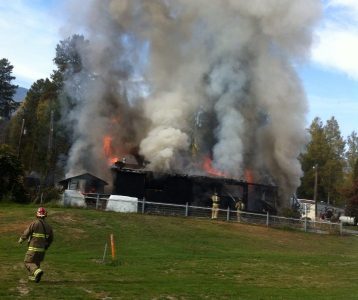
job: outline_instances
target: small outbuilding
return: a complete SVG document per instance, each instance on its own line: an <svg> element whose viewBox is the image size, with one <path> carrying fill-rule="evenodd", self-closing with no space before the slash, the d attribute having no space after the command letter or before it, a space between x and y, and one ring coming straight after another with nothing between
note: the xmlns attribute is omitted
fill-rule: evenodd
<svg viewBox="0 0 358 300"><path fill-rule="evenodd" d="M99 193L103 194L104 192L104 187L109 184L105 181L89 173L86 173L72 177L67 178L58 182L59 185L63 187L64 190L75 190L80 192L84 194L91 193Z"/></svg>

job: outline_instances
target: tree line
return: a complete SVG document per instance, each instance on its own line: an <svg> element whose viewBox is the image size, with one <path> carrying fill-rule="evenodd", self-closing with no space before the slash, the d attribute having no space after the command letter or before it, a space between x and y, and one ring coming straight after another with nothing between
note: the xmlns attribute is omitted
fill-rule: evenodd
<svg viewBox="0 0 358 300"><path fill-rule="evenodd" d="M347 206L349 212L353 209L351 206L355 203L354 196L358 187L358 135L354 130L345 140L342 136L337 120L333 117L328 120L324 124L320 118L316 117L307 130L310 138L303 153L299 157L304 175L301 179L301 184L297 191L297 196L300 198L313 199L316 191L316 201L321 201L342 207ZM316 190L315 192L315 180L317 180Z"/></svg>
<svg viewBox="0 0 358 300"><path fill-rule="evenodd" d="M19 196L16 189L10 182L16 182L15 186L21 186L23 175L36 174L47 187L53 186L56 179L64 177L64 166L72 141L70 126L65 126L63 112L77 103L73 97L65 92L63 88L65 80L71 77L74 73L85 72L78 49L85 49L90 43L80 35L74 35L58 43L54 60L56 67L49 78L40 79L33 83L20 107L13 99L17 86L12 82L16 79L12 74L13 66L6 58L0 59L0 162L1 176L0 197L11 192L15 198ZM299 159L302 165L303 175L300 186L297 191L297 198L313 199L315 193L317 200L340 206L348 206L348 213L358 215L358 135L354 130L346 139L342 135L337 121L333 116L324 122L318 117L314 119L307 130L309 140ZM316 192L314 182L317 178ZM17 180L15 174L19 174Z"/></svg>
<svg viewBox="0 0 358 300"><path fill-rule="evenodd" d="M27 178L39 179L45 189L50 190L55 184L55 180L64 176L66 157L72 143L70 126L66 126L63 120L65 108L74 104L73 98L65 92L63 88L65 80L77 72L82 71L82 62L77 48L86 46L87 42L82 35L76 35L59 42L56 48L56 55L53 60L56 66L49 78L40 79L33 83L26 95L24 101L18 106L13 99L17 86L12 83L15 78L12 74L13 66L6 58L0 59L0 168L1 172L0 199L6 197L21 202L25 202L39 197L38 191L27 190L28 193L14 193L14 185L23 191ZM20 162L19 166L15 163Z"/></svg>

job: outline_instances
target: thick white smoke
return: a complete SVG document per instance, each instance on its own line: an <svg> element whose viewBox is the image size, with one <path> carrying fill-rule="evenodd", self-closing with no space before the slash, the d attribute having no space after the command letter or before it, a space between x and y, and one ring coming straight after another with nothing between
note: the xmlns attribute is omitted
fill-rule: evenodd
<svg viewBox="0 0 358 300"><path fill-rule="evenodd" d="M306 101L302 87L292 65L299 62L309 53L312 37L312 28L320 15L321 5L319 0L116 0L91 0L84 11L76 1L70 1L73 14L67 33L83 28L91 45L83 55L86 70L96 75L96 80L83 85L83 103L75 106L70 119L76 119L75 135L76 139L70 154L69 171L73 173L77 170L86 168L98 172L98 161L104 161L103 151L99 145L103 136L110 133L116 142L114 146L119 155L135 150L150 162L148 168L161 171L201 173L201 162L206 157L211 157L215 168L230 176L242 178L247 169L251 169L257 182L277 184L285 199L299 184L301 169L297 158L305 142L305 125ZM97 162L89 167L83 161Z"/></svg>

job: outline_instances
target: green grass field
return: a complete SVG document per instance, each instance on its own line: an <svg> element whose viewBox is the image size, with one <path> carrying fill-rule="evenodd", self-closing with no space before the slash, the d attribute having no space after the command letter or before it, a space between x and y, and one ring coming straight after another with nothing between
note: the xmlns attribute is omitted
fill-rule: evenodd
<svg viewBox="0 0 358 300"><path fill-rule="evenodd" d="M222 299L358 299L358 236L344 236L322 235L200 219L166 217L136 214L126 214L79 209L49 208L48 222L54 227L55 242L47 253L42 267L46 273L38 284L27 281L27 274L22 262L26 251L26 245L18 245L17 241L21 233L34 218L36 207L1 204L0 209L0 299ZM115 235L117 259L112 262L109 250L104 264L102 260L105 242L109 243L110 233Z"/></svg>

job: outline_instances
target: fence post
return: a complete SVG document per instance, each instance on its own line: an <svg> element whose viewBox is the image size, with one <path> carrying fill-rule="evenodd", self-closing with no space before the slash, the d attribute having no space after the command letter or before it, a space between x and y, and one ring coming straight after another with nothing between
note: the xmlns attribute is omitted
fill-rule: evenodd
<svg viewBox="0 0 358 300"><path fill-rule="evenodd" d="M343 222L340 222L340 235L344 234L343 233Z"/></svg>
<svg viewBox="0 0 358 300"><path fill-rule="evenodd" d="M187 218L188 214L188 202L186 202L185 215Z"/></svg>
<svg viewBox="0 0 358 300"><path fill-rule="evenodd" d="M97 192L96 203L96 211L98 209L99 205L99 195Z"/></svg>
<svg viewBox="0 0 358 300"><path fill-rule="evenodd" d="M269 211L267 211L266 222L266 226L269 227Z"/></svg>
<svg viewBox="0 0 358 300"><path fill-rule="evenodd" d="M230 208L228 205L227 212L227 221L230 221Z"/></svg>
<svg viewBox="0 0 358 300"><path fill-rule="evenodd" d="M304 203L304 208L305 220L304 227L304 231L307 232L307 203Z"/></svg>
<svg viewBox="0 0 358 300"><path fill-rule="evenodd" d="M142 203L142 214L144 214L145 210L145 198L143 198Z"/></svg>
<svg viewBox="0 0 358 300"><path fill-rule="evenodd" d="M103 258L102 259L102 263L106 262L105 261L106 254L107 250L107 243L105 243L104 250Z"/></svg>
<svg viewBox="0 0 358 300"><path fill-rule="evenodd" d="M304 231L307 232L307 217L305 217L304 227Z"/></svg>

